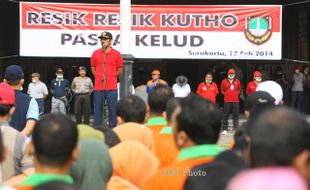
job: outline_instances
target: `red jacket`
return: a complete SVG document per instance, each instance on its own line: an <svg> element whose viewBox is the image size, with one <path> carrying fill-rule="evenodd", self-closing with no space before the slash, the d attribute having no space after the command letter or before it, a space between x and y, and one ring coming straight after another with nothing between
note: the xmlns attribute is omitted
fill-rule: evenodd
<svg viewBox="0 0 310 190"><path fill-rule="evenodd" d="M210 85L205 83L206 82L203 82L199 84L198 88L196 93L204 98L208 99L214 103L216 103L216 97L218 93L218 88L216 83L212 82Z"/></svg>
<svg viewBox="0 0 310 190"><path fill-rule="evenodd" d="M250 82L249 82L247 86L246 93L247 95L251 95L250 94L255 92L258 85L254 82L256 81L252 81Z"/></svg>
<svg viewBox="0 0 310 190"><path fill-rule="evenodd" d="M224 98L224 102L239 102L239 94L241 89L241 85L239 80L238 79L234 79L231 84L227 78L223 80L221 84L221 89L220 87L222 94L223 92Z"/></svg>

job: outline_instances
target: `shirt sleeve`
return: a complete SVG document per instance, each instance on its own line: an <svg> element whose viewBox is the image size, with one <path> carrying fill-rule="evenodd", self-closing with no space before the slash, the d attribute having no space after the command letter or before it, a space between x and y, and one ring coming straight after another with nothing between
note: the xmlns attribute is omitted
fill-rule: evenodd
<svg viewBox="0 0 310 190"><path fill-rule="evenodd" d="M119 54L119 56L117 60L117 68L122 68L123 66L123 58L121 54Z"/></svg>
<svg viewBox="0 0 310 190"><path fill-rule="evenodd" d="M91 67L96 67L96 61L95 56L95 52L94 52L91 57L90 64Z"/></svg>
<svg viewBox="0 0 310 190"><path fill-rule="evenodd" d="M25 171L25 170L33 167L33 164L31 156L28 154L26 144L27 146L26 139L20 132L17 132L16 135L16 139L15 150L14 152L17 164L18 168L18 172L22 172Z"/></svg>
<svg viewBox="0 0 310 190"><path fill-rule="evenodd" d="M47 86L43 83L42 82L43 86L43 94L47 96L48 95L48 91Z"/></svg>
<svg viewBox="0 0 310 190"><path fill-rule="evenodd" d="M39 116L39 110L38 105L35 99L33 97L30 102L26 117L28 119L26 120L31 119L38 120Z"/></svg>
<svg viewBox="0 0 310 190"><path fill-rule="evenodd" d="M71 84L71 88L74 93L76 93L75 89L76 87L75 82L76 84L76 78L74 78Z"/></svg>
<svg viewBox="0 0 310 190"><path fill-rule="evenodd" d="M90 93L92 93L94 89L94 86L92 81L89 77L89 85Z"/></svg>
<svg viewBox="0 0 310 190"><path fill-rule="evenodd" d="M31 82L28 86L27 94L29 95L30 94Z"/></svg>
<svg viewBox="0 0 310 190"><path fill-rule="evenodd" d="M187 84L188 95L189 94L191 93L191 88L189 84Z"/></svg>
<svg viewBox="0 0 310 190"><path fill-rule="evenodd" d="M246 94L249 95L250 91L250 82L247 86L246 90Z"/></svg>

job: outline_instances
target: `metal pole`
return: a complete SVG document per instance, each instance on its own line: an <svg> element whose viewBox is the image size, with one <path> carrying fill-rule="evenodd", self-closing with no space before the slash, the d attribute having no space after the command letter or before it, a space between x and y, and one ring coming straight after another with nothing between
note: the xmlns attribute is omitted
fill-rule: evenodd
<svg viewBox="0 0 310 190"><path fill-rule="evenodd" d="M132 89L131 87L133 82L132 79L132 66L134 62L134 58L131 54L131 4L131 0L120 0L120 38L121 52L123 56L124 61L123 68L123 73L120 77L120 91L119 89L120 94L120 98L123 98L131 94L132 94Z"/></svg>

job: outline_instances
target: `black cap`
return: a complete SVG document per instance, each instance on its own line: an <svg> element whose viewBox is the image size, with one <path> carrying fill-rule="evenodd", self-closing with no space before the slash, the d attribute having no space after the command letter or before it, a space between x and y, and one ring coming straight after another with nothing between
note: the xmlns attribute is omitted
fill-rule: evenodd
<svg viewBox="0 0 310 190"><path fill-rule="evenodd" d="M86 73L87 71L86 67L82 66L80 66L79 68L79 72L80 70L84 70Z"/></svg>
<svg viewBox="0 0 310 190"><path fill-rule="evenodd" d="M24 75L23 70L20 66L16 65L12 65L8 67L7 67L5 71L5 79L8 81L14 82L23 79Z"/></svg>
<svg viewBox="0 0 310 190"><path fill-rule="evenodd" d="M245 110L251 110L255 105L259 104L268 103L273 104L275 103L275 99L268 93L263 91L256 91L248 96L245 103Z"/></svg>
<svg viewBox="0 0 310 190"><path fill-rule="evenodd" d="M106 31L102 32L100 36L97 37L100 39L104 39L102 38L108 39L112 39L113 37L111 33Z"/></svg>

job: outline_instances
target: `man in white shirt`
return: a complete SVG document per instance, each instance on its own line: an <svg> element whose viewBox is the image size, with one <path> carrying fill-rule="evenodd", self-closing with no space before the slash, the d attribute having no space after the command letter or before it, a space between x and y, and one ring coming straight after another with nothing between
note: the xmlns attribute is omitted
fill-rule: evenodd
<svg viewBox="0 0 310 190"><path fill-rule="evenodd" d="M27 93L33 98L37 101L39 108L39 113L41 116L44 112L44 100L47 96L48 94L48 90L46 84L41 81L40 80L40 74L38 73L34 73L30 76L32 76L32 81L28 86L28 91Z"/></svg>
<svg viewBox="0 0 310 190"><path fill-rule="evenodd" d="M188 83L187 85L188 80L186 76L181 75L176 78L176 82L173 86L172 89L175 97L186 97L191 93L191 89L189 85Z"/></svg>

